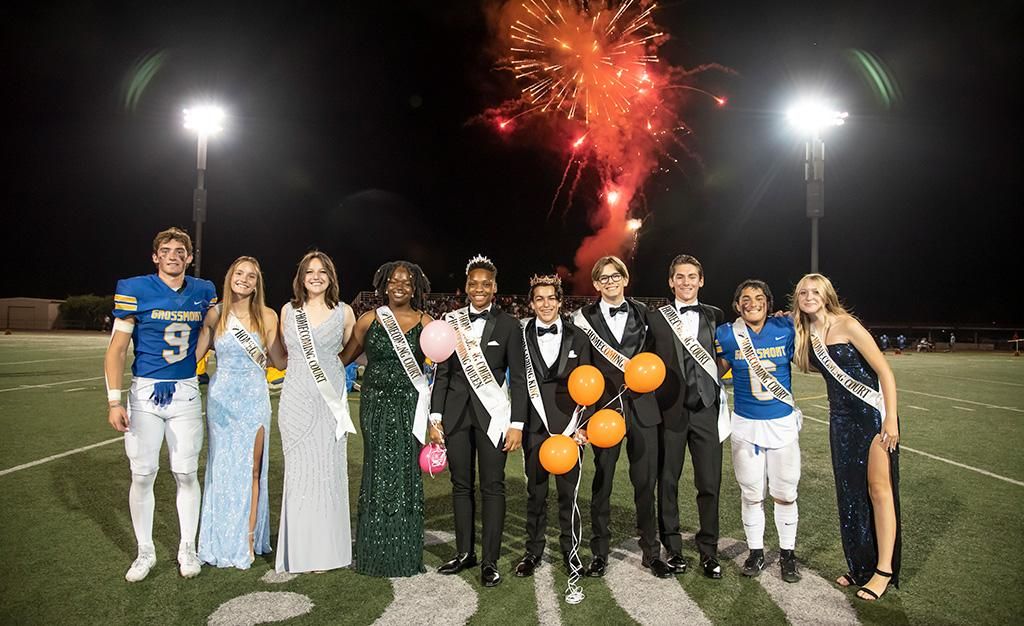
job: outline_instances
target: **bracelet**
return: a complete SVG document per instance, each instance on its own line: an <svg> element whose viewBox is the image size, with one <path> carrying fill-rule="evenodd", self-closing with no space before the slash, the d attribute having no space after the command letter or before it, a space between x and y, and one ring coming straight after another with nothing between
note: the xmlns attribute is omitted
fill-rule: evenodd
<svg viewBox="0 0 1024 626"><path fill-rule="evenodd" d="M121 394L121 389L107 389L107 396L108 402L116 401L120 404Z"/></svg>

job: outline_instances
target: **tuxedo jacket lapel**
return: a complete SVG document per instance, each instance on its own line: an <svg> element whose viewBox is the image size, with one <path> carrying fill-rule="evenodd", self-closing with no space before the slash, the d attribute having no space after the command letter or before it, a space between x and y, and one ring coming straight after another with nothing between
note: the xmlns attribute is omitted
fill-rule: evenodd
<svg viewBox="0 0 1024 626"><path fill-rule="evenodd" d="M545 380L548 375L548 369L544 361L542 353L540 349L536 331L536 324L535 319L531 319L527 324L525 331L527 344L528 344L535 373L540 380Z"/></svg>
<svg viewBox="0 0 1024 626"><path fill-rule="evenodd" d="M501 311L501 309L496 305L491 305L490 314L487 319L481 336L481 350L486 354L486 348L495 329L497 318Z"/></svg>
<svg viewBox="0 0 1024 626"><path fill-rule="evenodd" d="M621 352L622 348L621 344L615 337L605 320L599 304L594 304L590 312L586 314L590 321L591 325L597 332L600 337L617 350Z"/></svg>
<svg viewBox="0 0 1024 626"><path fill-rule="evenodd" d="M554 374L554 378L563 378L568 360L568 355L572 348L572 335L567 325L563 320L561 335L559 356Z"/></svg>

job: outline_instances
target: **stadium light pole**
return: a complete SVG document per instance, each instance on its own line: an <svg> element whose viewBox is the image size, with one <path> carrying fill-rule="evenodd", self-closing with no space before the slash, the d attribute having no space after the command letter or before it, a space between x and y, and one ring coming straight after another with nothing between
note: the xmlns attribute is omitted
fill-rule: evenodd
<svg viewBox="0 0 1024 626"><path fill-rule="evenodd" d="M808 217L811 221L811 273L819 272L819 250L818 220L824 216L824 144L821 133L826 127L843 125L849 113L834 110L822 102L806 100L797 104L787 112L787 120L806 137L805 156L806 207Z"/></svg>
<svg viewBox="0 0 1024 626"><path fill-rule="evenodd" d="M225 115L222 109L213 105L204 105L184 109L184 127L196 133L197 139L197 181L193 196L193 207L195 227L194 266L194 274L197 278L201 276L202 244L203 224L206 220L207 194L205 186L205 176L207 165L207 142L209 137L219 132L223 129L222 125Z"/></svg>

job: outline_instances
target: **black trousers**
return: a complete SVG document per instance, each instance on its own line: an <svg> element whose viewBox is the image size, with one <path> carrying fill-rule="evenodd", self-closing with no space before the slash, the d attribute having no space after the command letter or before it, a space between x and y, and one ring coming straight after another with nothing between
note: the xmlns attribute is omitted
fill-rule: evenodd
<svg viewBox="0 0 1024 626"><path fill-rule="evenodd" d="M704 556L716 556L719 533L719 497L722 469L722 445L719 441L717 424L718 418L718 409L716 405L692 411L685 408L681 428L667 427L664 422L658 426L660 445L658 499L658 521L661 543L669 553L680 553L682 549L680 530L678 483L682 472L687 446L690 451L697 494L696 500L700 525L695 539L699 552Z"/></svg>
<svg viewBox="0 0 1024 626"><path fill-rule="evenodd" d="M633 486L636 515L635 527L640 536L639 543L645 559L656 558L660 553L660 546L657 538L655 518L655 490L658 473L658 426L645 426L638 421L631 403L627 398L624 405L627 428L625 439L625 446L630 465L629 476ZM613 486L615 469L623 443L610 448L600 448L593 446L595 457L595 473L592 490L591 511L591 551L593 555L607 557L610 547L611 532L610 525L610 499Z"/></svg>
<svg viewBox="0 0 1024 626"><path fill-rule="evenodd" d="M544 554L548 504L547 500L550 473L541 466L539 455L541 445L549 435L530 432L525 434L524 457L527 490L526 551L541 558ZM571 552L573 527L572 512L574 501L574 495L581 467L578 465L565 474L555 476L560 534L559 545L562 552ZM576 529L581 529L581 521L578 516L575 521Z"/></svg>
<svg viewBox="0 0 1024 626"><path fill-rule="evenodd" d="M474 416L472 407L468 404L462 423L457 430L446 435L446 445L452 485L452 495L457 551L461 553L475 553L475 516L476 510L475 485L476 471L479 466L479 478L482 501L482 561L496 563L500 554L506 506L504 476L507 454L495 447Z"/></svg>

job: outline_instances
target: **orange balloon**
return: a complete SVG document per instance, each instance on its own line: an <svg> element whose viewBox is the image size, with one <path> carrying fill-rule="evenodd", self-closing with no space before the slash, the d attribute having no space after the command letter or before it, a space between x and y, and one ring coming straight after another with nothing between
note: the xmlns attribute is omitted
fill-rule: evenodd
<svg viewBox="0 0 1024 626"><path fill-rule="evenodd" d="M542 467L551 474L560 475L568 473L575 467L579 459L578 445L568 436L558 434L549 437L541 446L539 456Z"/></svg>
<svg viewBox="0 0 1024 626"><path fill-rule="evenodd" d="M571 372L568 382L568 390L571 397L578 405L587 406L591 405L598 401L604 392L605 384L604 377L594 365L582 365L577 367Z"/></svg>
<svg viewBox="0 0 1024 626"><path fill-rule="evenodd" d="M597 447L604 448L610 448L621 442L626 432L626 426L624 418L617 412L611 409L602 409L593 415L587 423L586 427L587 437L590 443Z"/></svg>
<svg viewBox="0 0 1024 626"><path fill-rule="evenodd" d="M643 352L633 357L626 366L625 373L625 384L631 390L638 393L646 393L656 390L664 381L666 374L666 369L664 363L655 353Z"/></svg>

